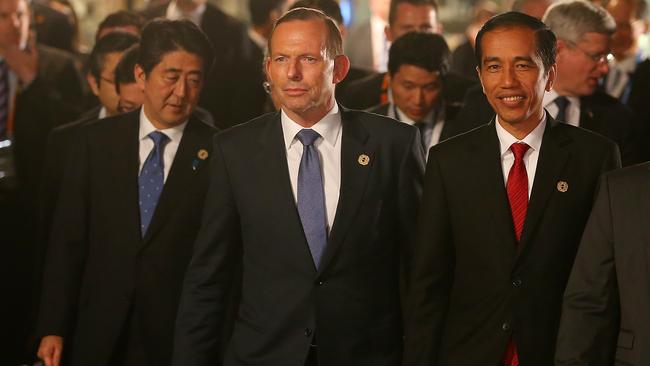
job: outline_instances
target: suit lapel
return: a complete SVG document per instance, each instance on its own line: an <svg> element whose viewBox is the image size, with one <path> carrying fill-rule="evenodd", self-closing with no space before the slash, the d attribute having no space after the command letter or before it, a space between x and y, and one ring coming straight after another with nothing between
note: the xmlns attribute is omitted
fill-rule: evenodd
<svg viewBox="0 0 650 366"><path fill-rule="evenodd" d="M106 170L113 179L107 183L112 184L112 188L119 200L120 219L127 227L127 231L137 243L141 240L138 198L139 140L138 141L139 115L139 110L127 114L112 121L114 128L115 134L107 141L106 150L111 152L107 159L109 164Z"/></svg>
<svg viewBox="0 0 650 366"><path fill-rule="evenodd" d="M319 269L319 274L325 269L343 242L346 234L357 213L359 206L362 201L370 172L376 162L375 149L368 141L369 135L360 123L352 117L346 109L341 107L342 130L341 163L341 183L340 194L335 217L330 234L327 246L323 255ZM370 162L367 166L359 163L360 155L366 155L370 158Z"/></svg>
<svg viewBox="0 0 650 366"><path fill-rule="evenodd" d="M143 245L147 245L151 239L163 226L163 225L183 197L183 193L188 187L188 183L198 171L194 166L200 167L192 161L198 158L198 153L200 149L210 150L205 136L201 136L201 129L200 122L191 117L183 133L177 152L175 156L162 192L158 201L154 215L143 241Z"/></svg>
<svg viewBox="0 0 650 366"><path fill-rule="evenodd" d="M479 172L478 176L484 178L484 183L478 183L479 188L476 193L478 202L476 207L487 207L496 232L495 243L505 243L500 247L507 255L501 257L509 263L502 268L510 268L516 252L517 244L515 238L513 221L509 206L503 173L500 145L493 119L489 124L483 127L483 135L476 139L473 148L468 151L476 165L472 168Z"/></svg>
<svg viewBox="0 0 650 366"><path fill-rule="evenodd" d="M552 118L548 116L540 151L530 199L518 252L520 256L527 244L531 241L535 230L553 193L556 189L558 181L567 181L570 186L570 181L562 175L570 155L567 146L571 143L571 139L559 129L553 127L558 123Z"/></svg>
<svg viewBox="0 0 650 366"><path fill-rule="evenodd" d="M282 213L282 219L277 222L280 231L286 233L287 238L281 245L292 246L286 252L291 253L297 253L296 261L302 265L304 270L315 273L316 271L308 244L306 240L292 189L287 160L287 155L281 121L280 112L277 112L269 118L268 122L262 129L258 139L259 149L258 153L251 162L251 170L258 173L257 180L265 183L259 187L261 197L265 200L264 205L273 208L274 212Z"/></svg>

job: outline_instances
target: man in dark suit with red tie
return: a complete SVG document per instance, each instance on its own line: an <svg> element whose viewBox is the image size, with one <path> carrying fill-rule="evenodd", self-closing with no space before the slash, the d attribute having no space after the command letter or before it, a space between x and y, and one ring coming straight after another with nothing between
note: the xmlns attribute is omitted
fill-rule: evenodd
<svg viewBox="0 0 650 366"><path fill-rule="evenodd" d="M41 338L38 356L49 365L58 366L63 351L67 354L65 365L166 365L170 363L173 327L183 275L191 255L192 243L197 232L208 182L206 163L210 156L210 143L214 129L192 115L207 71L211 66L214 51L207 37L190 21L154 20L143 29L135 76L139 87L144 90L144 103L141 109L79 126L75 134L76 144L68 154L47 251L37 333Z"/></svg>
<svg viewBox="0 0 650 366"><path fill-rule="evenodd" d="M540 21L523 13L510 12L491 18L479 32L476 41L476 56L483 90L498 115L488 124L435 146L430 150L424 184L423 202L418 223L414 269L406 309L405 365L466 366L501 365L552 366L563 293L583 229L591 208L598 177L604 171L620 166L620 158L615 143L589 131L556 122L542 107L543 94L552 88L556 74L555 55L556 36Z"/></svg>
<svg viewBox="0 0 650 366"><path fill-rule="evenodd" d="M257 365L261 366L348 365L398 366L402 356L402 332L399 269L413 251L412 247L423 165L423 154L417 129L382 116L346 109L337 104L334 97L335 84L344 78L349 68L349 60L342 53L342 42L338 27L332 19L315 9L297 8L288 12L277 21L270 39L266 69L274 96L280 103L282 111L265 115L217 135L214 141L210 185L200 231L186 276L176 325L173 364L179 366L204 366L222 363L227 366ZM228 318L225 302L233 289L242 292L230 340L219 337L224 320ZM241 282L233 282L239 263L244 268Z"/></svg>

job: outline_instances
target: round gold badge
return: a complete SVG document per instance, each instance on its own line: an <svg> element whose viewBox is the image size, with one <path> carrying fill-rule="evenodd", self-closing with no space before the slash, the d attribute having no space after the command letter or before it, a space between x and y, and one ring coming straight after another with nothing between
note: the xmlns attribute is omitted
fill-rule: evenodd
<svg viewBox="0 0 650 366"><path fill-rule="evenodd" d="M370 161L370 157L368 155L362 154L358 157L358 163L363 166L367 166L368 165Z"/></svg>
<svg viewBox="0 0 650 366"><path fill-rule="evenodd" d="M197 155L199 159L204 160L208 158L209 154L207 150L203 149L202 149L198 151Z"/></svg>
<svg viewBox="0 0 650 366"><path fill-rule="evenodd" d="M557 186L556 186L558 191L563 193L567 192L569 187L567 182L563 181L558 181Z"/></svg>

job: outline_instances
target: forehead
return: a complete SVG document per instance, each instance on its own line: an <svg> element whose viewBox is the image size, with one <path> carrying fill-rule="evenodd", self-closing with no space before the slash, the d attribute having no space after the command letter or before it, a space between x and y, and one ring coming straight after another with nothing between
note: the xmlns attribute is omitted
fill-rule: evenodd
<svg viewBox="0 0 650 366"><path fill-rule="evenodd" d="M611 36L607 34L594 32L587 32L581 37L579 44L583 47L591 51L596 52L604 52L608 51L611 38Z"/></svg>
<svg viewBox="0 0 650 366"><path fill-rule="evenodd" d="M0 0L0 13L13 13L19 11L26 11L27 9L27 5L26 0Z"/></svg>
<svg viewBox="0 0 650 366"><path fill-rule="evenodd" d="M179 70L185 72L203 72L203 61L198 55L182 50L175 50L166 53L162 56L159 63L153 68L165 71L170 69Z"/></svg>
<svg viewBox="0 0 650 366"><path fill-rule="evenodd" d="M279 24L274 31L271 40L271 48L273 53L292 51L298 52L316 49L321 50L325 48L327 33L327 29L324 21L317 19L312 19L308 20L292 20Z"/></svg>
<svg viewBox="0 0 650 366"><path fill-rule="evenodd" d="M406 80L416 83L423 84L427 84L438 80L440 74L436 71L429 71L421 67L415 65L407 64L402 64L397 70L395 74L395 79L399 79Z"/></svg>
<svg viewBox="0 0 650 366"><path fill-rule="evenodd" d="M408 3L401 3L396 6L395 22L400 23L417 21L426 20L430 20L435 14L435 9L430 5L416 5Z"/></svg>
<svg viewBox="0 0 650 366"><path fill-rule="evenodd" d="M535 33L532 29L522 26L510 26L506 27L500 27L487 32L483 36L481 43L482 59L491 58L495 58L508 59L516 57L530 57L534 59L538 58L537 53L537 45Z"/></svg>

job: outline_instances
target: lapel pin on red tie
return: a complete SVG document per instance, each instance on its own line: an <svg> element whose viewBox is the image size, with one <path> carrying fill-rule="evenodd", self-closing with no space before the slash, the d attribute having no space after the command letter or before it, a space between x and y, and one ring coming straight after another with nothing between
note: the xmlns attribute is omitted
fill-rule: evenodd
<svg viewBox="0 0 650 366"><path fill-rule="evenodd" d="M567 182L565 181L558 181L556 187L559 192L564 193L568 191L569 186Z"/></svg>
<svg viewBox="0 0 650 366"><path fill-rule="evenodd" d="M370 161L370 157L369 156L365 154L360 154L358 158L358 163L363 166L367 166L368 165Z"/></svg>

